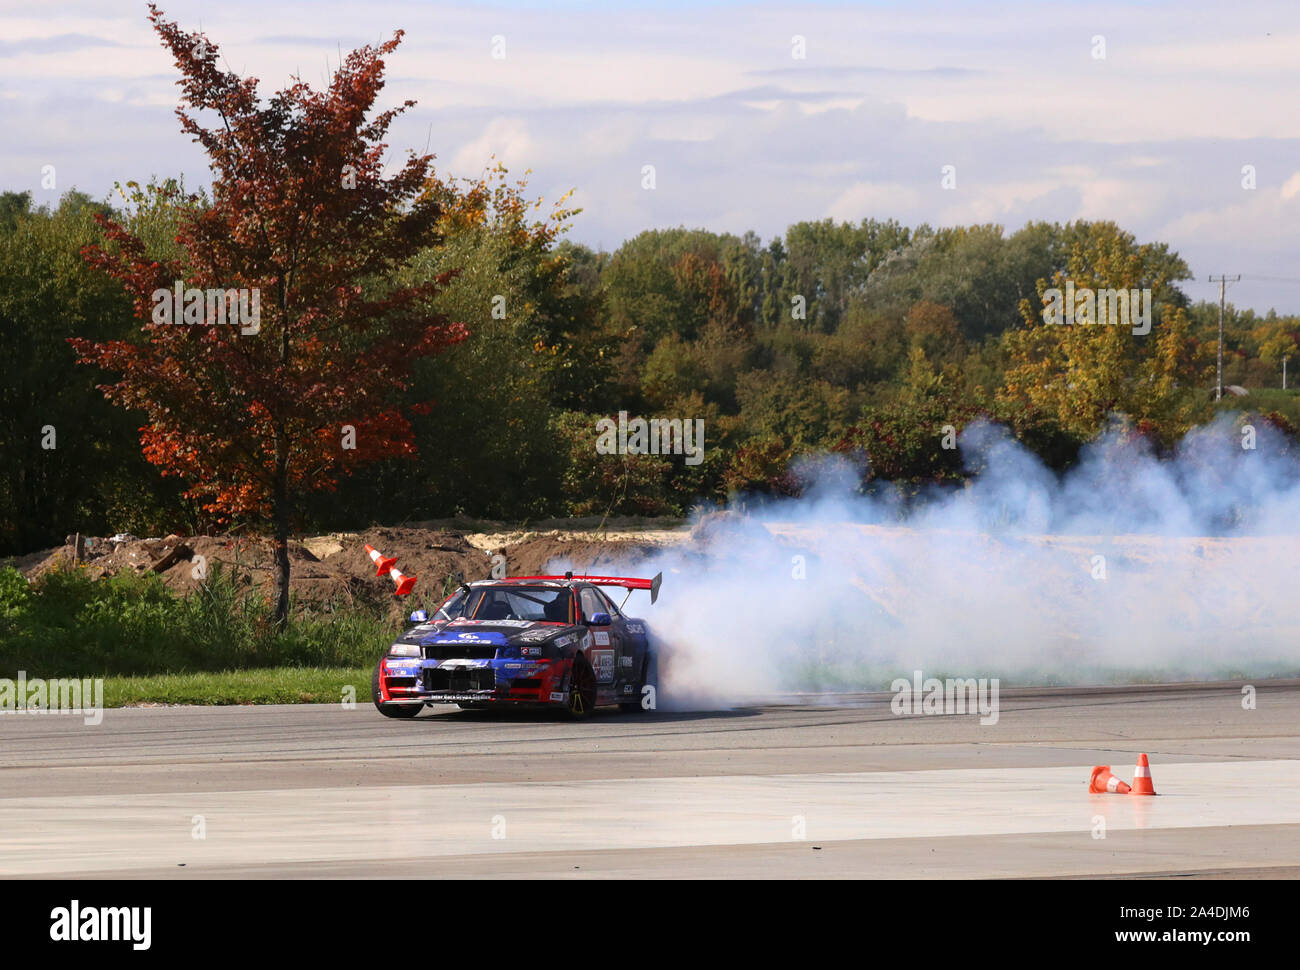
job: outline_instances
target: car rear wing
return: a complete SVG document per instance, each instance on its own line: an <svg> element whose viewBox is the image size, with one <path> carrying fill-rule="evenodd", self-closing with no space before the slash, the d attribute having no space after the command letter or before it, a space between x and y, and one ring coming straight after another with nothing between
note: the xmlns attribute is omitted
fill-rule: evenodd
<svg viewBox="0 0 1300 970"><path fill-rule="evenodd" d="M565 581L570 580L590 583L594 585L615 586L627 589L629 593L633 590L649 590L652 605L656 602L662 580L662 572L658 573L651 579L627 577L592 576L575 576L570 572L561 576L557 575L522 577L511 577L520 580Z"/></svg>

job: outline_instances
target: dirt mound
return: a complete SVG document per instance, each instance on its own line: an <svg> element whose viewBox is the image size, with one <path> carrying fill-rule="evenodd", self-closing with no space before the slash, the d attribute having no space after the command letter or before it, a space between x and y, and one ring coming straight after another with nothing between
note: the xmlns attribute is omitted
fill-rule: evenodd
<svg viewBox="0 0 1300 970"><path fill-rule="evenodd" d="M41 550L17 556L0 558L0 567L6 567L15 568L29 578L36 576L52 567L52 563L63 560L64 547L56 547L49 549Z"/></svg>
<svg viewBox="0 0 1300 970"><path fill-rule="evenodd" d="M741 513L729 510L708 513L699 518L690 533L690 540L697 545L708 545L714 543L742 543L748 539L759 541L769 541L771 532L762 524Z"/></svg>
<svg viewBox="0 0 1300 970"><path fill-rule="evenodd" d="M634 541L595 539L556 532L529 537L500 549L506 556L506 565L509 575L528 575L557 574L569 570L579 575L619 574L631 570L655 552L658 546Z"/></svg>
<svg viewBox="0 0 1300 970"><path fill-rule="evenodd" d="M383 604L390 619L399 620L415 608L429 608L441 602L457 576L467 581L488 577L490 566L486 556L456 533L405 527L381 528L354 534L344 534L334 537L340 549L323 560L358 580L371 594L371 601ZM412 595L399 598L393 595L395 586L391 576L377 576L375 566L365 549L367 542L384 556L397 559L397 567L404 575L418 577Z"/></svg>
<svg viewBox="0 0 1300 970"><path fill-rule="evenodd" d="M181 593L188 593L202 584L208 574L218 568L239 576L246 586L270 589L274 549L270 540L261 538L198 536L184 538L173 535L163 538L86 538L79 565L90 577L95 579L124 572L159 574L170 588ZM346 578L326 566L302 543L291 541L289 547L294 592L312 593L313 601L319 600L322 587L336 586ZM70 568L75 560L73 544L49 552L39 561L22 570L30 579L56 568Z"/></svg>
<svg viewBox="0 0 1300 970"><path fill-rule="evenodd" d="M438 605L456 582L490 578L496 555L502 555L507 576L535 575L547 572L550 564L579 573L598 573L629 569L672 540L673 533L663 531L650 535L622 534L617 538L598 538L596 533L571 531L478 533L415 527L378 527L361 532L328 534L290 542L291 594L298 610L328 611L338 606L368 606L397 623L413 609ZM199 588L215 568L231 573L246 591L270 598L273 590L273 547L270 539L227 536L172 536L163 538L85 537L79 565L93 579L124 572L158 574L170 589L185 595ZM9 561L31 580L52 569L73 567L76 557L71 539L66 546ZM379 576L364 547L368 543L387 557L395 557L401 573L418 578L412 595L397 599L391 578Z"/></svg>

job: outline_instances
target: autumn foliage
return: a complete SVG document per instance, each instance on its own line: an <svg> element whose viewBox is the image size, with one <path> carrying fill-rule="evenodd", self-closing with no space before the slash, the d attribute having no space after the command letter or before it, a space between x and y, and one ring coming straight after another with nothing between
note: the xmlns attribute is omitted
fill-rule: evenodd
<svg viewBox="0 0 1300 970"><path fill-rule="evenodd" d="M70 340L82 359L121 376L102 388L112 401L147 415L140 440L148 460L187 483L188 493L218 518L240 517L273 523L278 546L283 550L297 498L308 491L328 489L357 464L414 452L407 416L391 403L406 386L413 363L465 338L467 329L432 310L431 301L453 273L407 287L394 282L399 268L438 238L439 204L424 191L433 156L412 154L391 176L383 173L385 133L396 116L413 102L370 115L383 84L384 59L403 36L349 53L323 92L297 80L262 103L256 78L243 79L221 68L218 48L200 33L186 33L151 6L152 24L182 75L181 126L208 154L213 175L211 204L188 209L176 239L183 258L151 260L144 243L116 221L103 219L107 243L84 250L88 262L124 283L141 324L140 340ZM202 325L154 321L155 293L172 290L180 280L186 288L257 291L261 301L257 328L218 325L208 312ZM287 611L288 558L277 571L277 615Z"/></svg>

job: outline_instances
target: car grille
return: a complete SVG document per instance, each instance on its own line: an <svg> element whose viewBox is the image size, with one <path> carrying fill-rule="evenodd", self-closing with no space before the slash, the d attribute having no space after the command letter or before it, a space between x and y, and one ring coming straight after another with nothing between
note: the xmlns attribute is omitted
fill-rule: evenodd
<svg viewBox="0 0 1300 970"><path fill-rule="evenodd" d="M441 661L452 659L471 659L478 660L495 658L498 647L491 645L464 645L453 643L426 644L423 648L425 659Z"/></svg>
<svg viewBox="0 0 1300 970"><path fill-rule="evenodd" d="M457 668L439 668L427 668L423 670L422 686L424 690L437 691L445 690L454 691L489 691L496 688L495 671L491 667Z"/></svg>

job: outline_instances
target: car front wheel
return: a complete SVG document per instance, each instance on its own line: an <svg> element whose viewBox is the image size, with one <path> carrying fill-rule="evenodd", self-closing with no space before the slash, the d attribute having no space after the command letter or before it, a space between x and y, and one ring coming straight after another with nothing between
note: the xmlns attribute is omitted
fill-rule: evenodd
<svg viewBox="0 0 1300 970"><path fill-rule="evenodd" d="M584 655L578 653L574 659L570 679L570 686L567 712L570 718L579 719L589 716L595 707L597 686L595 674Z"/></svg>

